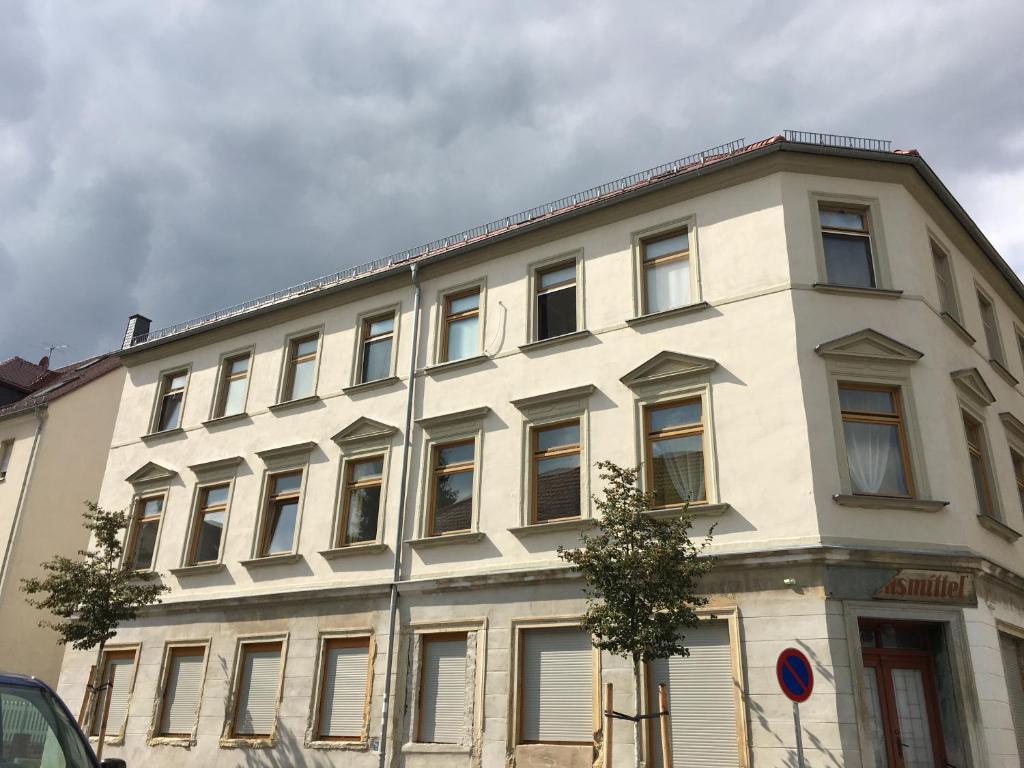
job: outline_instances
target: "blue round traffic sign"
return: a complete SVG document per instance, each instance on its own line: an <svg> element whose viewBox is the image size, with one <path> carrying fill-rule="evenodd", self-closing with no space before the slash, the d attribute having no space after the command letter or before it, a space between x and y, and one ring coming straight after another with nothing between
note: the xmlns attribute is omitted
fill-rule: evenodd
<svg viewBox="0 0 1024 768"><path fill-rule="evenodd" d="M813 674L810 662L802 652L793 648L787 648L780 653L776 667L777 678L784 694L794 702L803 702L809 698L813 689Z"/></svg>

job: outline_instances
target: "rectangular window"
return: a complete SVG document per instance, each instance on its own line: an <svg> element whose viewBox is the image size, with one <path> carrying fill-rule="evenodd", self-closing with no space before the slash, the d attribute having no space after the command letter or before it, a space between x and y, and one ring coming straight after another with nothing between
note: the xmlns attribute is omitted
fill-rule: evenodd
<svg viewBox="0 0 1024 768"><path fill-rule="evenodd" d="M281 400L284 402L313 396L315 394L317 357L319 342L319 334L315 333L310 335L294 339L289 342L286 368Z"/></svg>
<svg viewBox="0 0 1024 768"><path fill-rule="evenodd" d="M655 493L655 504L658 508L686 503L706 501L706 488L702 401L700 397L667 404L645 408L646 456L646 474L647 488Z"/></svg>
<svg viewBox="0 0 1024 768"><path fill-rule="evenodd" d="M1005 681L1008 695L1010 717L1019 755L1024 755L1024 641L1017 637L1004 632L999 632L999 642Z"/></svg>
<svg viewBox="0 0 1024 768"><path fill-rule="evenodd" d="M260 557L290 553L293 548L303 474L302 470L271 475L268 479L268 491L258 552Z"/></svg>
<svg viewBox="0 0 1024 768"><path fill-rule="evenodd" d="M365 738L367 701L369 694L369 638L347 638L343 639L329 639L324 642L322 658L321 683L317 732L319 740L356 741Z"/></svg>
<svg viewBox="0 0 1024 768"><path fill-rule="evenodd" d="M469 530L472 525L472 513L475 466L475 440L434 446L433 451L432 484L429 531L431 536Z"/></svg>
<svg viewBox="0 0 1024 768"><path fill-rule="evenodd" d="M220 551L227 514L227 506L230 493L230 484L226 484L204 487L199 490L198 503L187 565L196 565L218 562L220 555Z"/></svg>
<svg viewBox="0 0 1024 768"><path fill-rule="evenodd" d="M852 489L854 494L910 497L913 493L909 469L909 458L899 388L841 383L838 388L845 443Z"/></svg>
<svg viewBox="0 0 1024 768"><path fill-rule="evenodd" d="M543 523L559 519L579 517L581 513L580 470L580 422L575 420L571 422L536 428L532 431L533 442L532 451L533 510L532 523Z"/></svg>
<svg viewBox="0 0 1024 768"><path fill-rule="evenodd" d="M0 442L0 481L5 480L9 467L11 457L13 450L13 440L9 440Z"/></svg>
<svg viewBox="0 0 1024 768"><path fill-rule="evenodd" d="M480 288L473 288L472 290L460 292L445 297L445 313L444 318L443 345L441 357L442 362L464 359L476 355L479 350L479 336Z"/></svg>
<svg viewBox="0 0 1024 768"><path fill-rule="evenodd" d="M279 640L273 642L247 643L242 645L234 699L236 703L232 726L232 736L247 738L271 738L275 724L283 646Z"/></svg>
<svg viewBox="0 0 1024 768"><path fill-rule="evenodd" d="M644 309L645 313L653 313L684 306L690 302L690 266L688 229L645 240L641 242L643 275Z"/></svg>
<svg viewBox="0 0 1024 768"><path fill-rule="evenodd" d="M393 313L387 315L363 320L360 362L360 382L364 383L386 378L391 375L392 348L395 322L395 317Z"/></svg>
<svg viewBox="0 0 1024 768"><path fill-rule="evenodd" d="M164 501L164 495L137 499L135 506L135 512L129 544L127 548L129 562L133 570L142 571L151 569L153 565L156 543L162 516Z"/></svg>
<svg viewBox="0 0 1024 768"><path fill-rule="evenodd" d="M536 340L543 340L575 332L577 328L577 304L576 291L577 271L575 259L558 265L540 270L536 274Z"/></svg>
<svg viewBox="0 0 1024 768"><path fill-rule="evenodd" d="M873 261L871 237L866 209L829 206L821 205L818 210L826 268L827 279L830 284L870 288L876 286Z"/></svg>
<svg viewBox="0 0 1024 768"><path fill-rule="evenodd" d="M576 627L525 629L521 635L521 657L519 686L520 706L520 743L552 743L557 744L592 743L594 736L593 711L593 651L590 635Z"/></svg>
<svg viewBox="0 0 1024 768"><path fill-rule="evenodd" d="M185 738L190 737L195 727L199 712L201 690L205 660L205 649L202 645L193 647L173 647L168 656L166 678L161 706L158 735Z"/></svg>
<svg viewBox="0 0 1024 768"><path fill-rule="evenodd" d="M377 536L382 484L383 455L363 459L348 461L347 466L344 493L344 508L337 545L342 546L375 541Z"/></svg>
<svg viewBox="0 0 1024 768"><path fill-rule="evenodd" d="M1016 333L1016 338L1018 346L1018 350L1021 358L1022 366L1024 368L1024 336L1019 332ZM2 471L0 471L0 479L2 479ZM0 466L0 470L2 470L2 466Z"/></svg>
<svg viewBox="0 0 1024 768"><path fill-rule="evenodd" d="M178 428L181 424L183 400L188 377L188 370L184 370L166 374L162 377L156 427L154 431L160 432Z"/></svg>
<svg viewBox="0 0 1024 768"><path fill-rule="evenodd" d="M467 632L432 635L424 637L422 643L418 716L416 742L458 744L465 740L465 725L467 674Z"/></svg>
<svg viewBox="0 0 1024 768"><path fill-rule="evenodd" d="M1011 449L1011 456L1018 496L1020 503L1024 511L1024 457L1016 451Z"/></svg>
<svg viewBox="0 0 1024 768"><path fill-rule="evenodd" d="M994 307L991 301L983 294L979 292L978 299L985 336L988 347L990 358L1004 364L1004 356Z"/></svg>
<svg viewBox="0 0 1024 768"><path fill-rule="evenodd" d="M123 735L127 714L135 662L135 650L105 652L103 656L103 674L100 683L107 686L96 695L95 708L92 720L91 735L98 736L100 731L103 712L107 710L106 738L117 738ZM110 699L108 708L106 699Z"/></svg>
<svg viewBox="0 0 1024 768"><path fill-rule="evenodd" d="M972 473L980 514L995 517L989 470L989 464L986 452L983 430L981 423L964 410L962 416L965 429Z"/></svg>
<svg viewBox="0 0 1024 768"><path fill-rule="evenodd" d="M251 359L251 353L245 353L227 358L222 362L220 374L221 378L217 403L214 414L215 418L234 415L243 413L245 409Z"/></svg>
<svg viewBox="0 0 1024 768"><path fill-rule="evenodd" d="M948 314L959 322L960 316L956 298L955 285L949 255L931 240L931 246L940 302L940 310Z"/></svg>

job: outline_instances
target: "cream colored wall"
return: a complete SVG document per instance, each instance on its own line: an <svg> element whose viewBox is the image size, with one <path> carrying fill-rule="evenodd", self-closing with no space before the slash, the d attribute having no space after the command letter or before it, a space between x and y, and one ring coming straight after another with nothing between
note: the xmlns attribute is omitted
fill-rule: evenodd
<svg viewBox="0 0 1024 768"><path fill-rule="evenodd" d="M123 387L124 369L120 368L50 403L11 557L9 574L0 597L0 657L6 670L32 674L52 684L57 682L64 650L57 642L57 633L36 626L43 614L27 603L20 589L21 579L43 575L39 564L57 555L71 556L89 543L87 533L81 525L84 501L98 498L120 393ZM22 453L28 453L32 440L23 437Z"/></svg>
<svg viewBox="0 0 1024 768"><path fill-rule="evenodd" d="M35 413L27 413L0 421L0 443L13 440L8 469L4 480L0 482L0 542L5 545L10 539L25 478L29 470L33 444L38 422Z"/></svg>

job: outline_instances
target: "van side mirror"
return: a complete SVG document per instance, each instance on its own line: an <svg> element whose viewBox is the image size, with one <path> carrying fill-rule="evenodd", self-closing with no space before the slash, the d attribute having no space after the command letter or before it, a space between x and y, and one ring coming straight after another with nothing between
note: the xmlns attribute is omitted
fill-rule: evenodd
<svg viewBox="0 0 1024 768"><path fill-rule="evenodd" d="M101 768L126 768L126 764L125 760L118 758L106 758L101 761Z"/></svg>

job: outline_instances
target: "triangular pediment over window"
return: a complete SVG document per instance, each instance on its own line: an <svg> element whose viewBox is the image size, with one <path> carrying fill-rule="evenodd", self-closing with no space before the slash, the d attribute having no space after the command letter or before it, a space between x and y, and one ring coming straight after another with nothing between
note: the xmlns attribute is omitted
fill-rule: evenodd
<svg viewBox="0 0 1024 768"><path fill-rule="evenodd" d="M950 374L954 382L960 391L967 395L980 405L985 406L993 404L997 400L977 368L968 368L955 371Z"/></svg>
<svg viewBox="0 0 1024 768"><path fill-rule="evenodd" d="M668 383L707 375L718 366L715 360L668 351L662 351L622 377L621 380L628 388L657 383Z"/></svg>
<svg viewBox="0 0 1024 768"><path fill-rule="evenodd" d="M923 353L890 337L871 329L865 329L818 345L815 352L825 357L850 360L898 363L906 364L913 363L923 357Z"/></svg>
<svg viewBox="0 0 1024 768"><path fill-rule="evenodd" d="M158 482L169 482L179 474L175 471L162 466L153 462L148 462L126 478L126 481L134 485Z"/></svg>
<svg viewBox="0 0 1024 768"><path fill-rule="evenodd" d="M340 445L368 440L388 440L399 430L392 426L381 423L366 417L360 417L333 436L332 440Z"/></svg>

